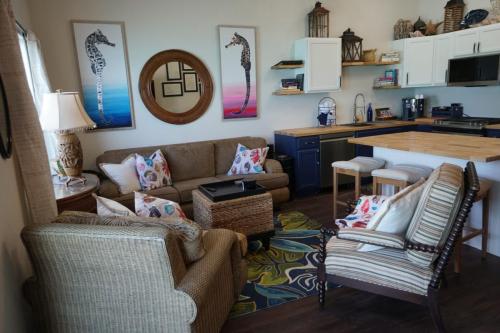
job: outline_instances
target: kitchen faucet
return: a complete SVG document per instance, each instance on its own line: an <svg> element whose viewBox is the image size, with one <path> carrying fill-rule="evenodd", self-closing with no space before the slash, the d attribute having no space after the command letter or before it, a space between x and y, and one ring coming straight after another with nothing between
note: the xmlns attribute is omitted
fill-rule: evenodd
<svg viewBox="0 0 500 333"><path fill-rule="evenodd" d="M366 104L365 98L364 94L360 93L358 93L355 97L354 103L353 116L353 123L356 124L357 122L357 116L358 110L362 111L363 120L365 116ZM358 98L362 98L362 102L363 104L362 106L358 106Z"/></svg>

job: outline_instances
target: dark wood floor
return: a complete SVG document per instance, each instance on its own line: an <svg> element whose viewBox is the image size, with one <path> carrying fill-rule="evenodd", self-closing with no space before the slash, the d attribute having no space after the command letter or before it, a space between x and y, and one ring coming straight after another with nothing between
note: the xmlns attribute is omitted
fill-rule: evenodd
<svg viewBox="0 0 500 333"><path fill-rule="evenodd" d="M222 331L226 333L231 332L249 333L254 332L333 332L337 333L348 332L435 332L431 319L426 308L416 305L392 299L346 288L338 288L328 292L325 309L320 312L316 297L309 297L228 321ZM447 274L448 286L441 291L440 296L443 317L448 332L500 332L500 258L491 255L483 261L478 250L466 246L463 251L463 262L462 273L459 277L449 270ZM297 210L321 222L329 221L331 214L331 195L323 194L318 196L295 200L285 205L282 210Z"/></svg>

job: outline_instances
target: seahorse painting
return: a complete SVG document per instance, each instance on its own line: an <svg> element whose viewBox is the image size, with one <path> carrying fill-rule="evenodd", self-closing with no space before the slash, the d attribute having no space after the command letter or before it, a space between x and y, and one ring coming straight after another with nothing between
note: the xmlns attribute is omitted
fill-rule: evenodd
<svg viewBox="0 0 500 333"><path fill-rule="evenodd" d="M109 42L107 38L100 29L98 29L88 36L85 41L85 47L86 53L91 65L91 69L96 78L97 105L98 109L99 116L103 124L109 123L109 120L107 120L104 112L103 99L103 71L106 65L106 61L103 55L97 47L98 44L102 44L114 47L116 44Z"/></svg>
<svg viewBox="0 0 500 333"><path fill-rule="evenodd" d="M251 66L251 52L249 44L247 40L242 36L236 32L235 32L229 44L225 45L225 49L231 46L242 45L241 60L241 65L244 69L246 82L246 94L245 99L239 111L232 113L239 114L243 113L246 109L249 101L251 88L251 78L250 74Z"/></svg>

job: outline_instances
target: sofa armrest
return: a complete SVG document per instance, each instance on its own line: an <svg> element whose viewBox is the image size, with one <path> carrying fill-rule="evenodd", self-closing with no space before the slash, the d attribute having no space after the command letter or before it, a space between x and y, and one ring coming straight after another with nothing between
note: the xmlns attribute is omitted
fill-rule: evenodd
<svg viewBox="0 0 500 333"><path fill-rule="evenodd" d="M405 242L404 238L398 235L393 234L389 233L366 229L356 228L345 228L343 229L339 229L337 233L337 238L339 239L355 241L360 243L376 245L381 246L398 249L405 249Z"/></svg>
<svg viewBox="0 0 500 333"><path fill-rule="evenodd" d="M101 183L98 192L99 195L108 198L115 198L121 196L121 194L117 185L110 180L108 179L104 179Z"/></svg>
<svg viewBox="0 0 500 333"><path fill-rule="evenodd" d="M264 164L264 169L266 173L283 173L283 169L281 165L277 160L271 159L266 159L265 163Z"/></svg>

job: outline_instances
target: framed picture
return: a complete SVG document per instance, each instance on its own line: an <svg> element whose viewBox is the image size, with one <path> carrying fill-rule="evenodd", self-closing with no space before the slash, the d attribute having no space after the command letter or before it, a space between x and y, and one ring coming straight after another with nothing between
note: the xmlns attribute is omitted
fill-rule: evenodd
<svg viewBox="0 0 500 333"><path fill-rule="evenodd" d="M73 20L72 23L74 39L80 76L82 94L84 107L89 116L97 125L97 129L126 129L135 127L131 87L130 81L124 23L120 22L87 21Z"/></svg>
<svg viewBox="0 0 500 333"><path fill-rule="evenodd" d="M219 26L220 55L221 67L221 77L223 112L223 119L234 119L257 118L257 92L256 69L256 27L223 26Z"/></svg>
<svg viewBox="0 0 500 333"><path fill-rule="evenodd" d="M173 62L169 62L166 64L167 76L167 80L171 81L172 80L180 80L182 79L181 74L181 66L179 62L175 61Z"/></svg>
<svg viewBox="0 0 500 333"><path fill-rule="evenodd" d="M182 83L180 82L163 82L162 85L162 89L163 97L178 97L183 96Z"/></svg>
<svg viewBox="0 0 500 333"><path fill-rule="evenodd" d="M196 72L191 73L189 72L184 72L183 75L184 92L198 92L198 78Z"/></svg>
<svg viewBox="0 0 500 333"><path fill-rule="evenodd" d="M182 67L183 71L193 71L193 68L190 66L184 63L182 63Z"/></svg>

